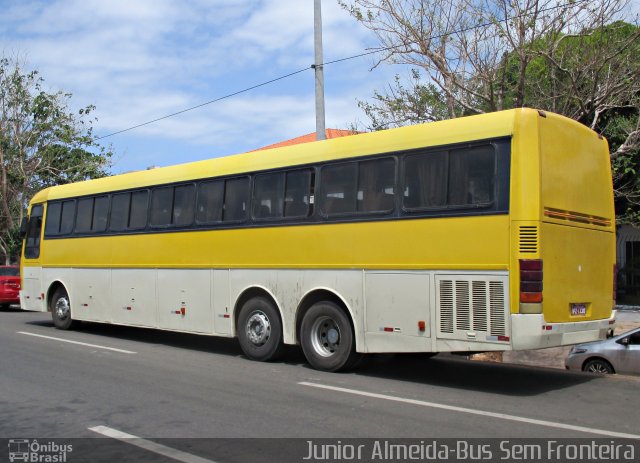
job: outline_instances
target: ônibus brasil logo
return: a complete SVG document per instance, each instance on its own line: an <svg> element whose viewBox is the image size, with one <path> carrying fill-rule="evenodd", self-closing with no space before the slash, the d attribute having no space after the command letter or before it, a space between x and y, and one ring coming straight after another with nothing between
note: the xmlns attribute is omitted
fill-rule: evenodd
<svg viewBox="0 0 640 463"><path fill-rule="evenodd" d="M63 463L67 462L67 456L73 449L71 444L60 444L53 442L40 443L36 440L22 439L10 439L8 444L9 460L11 463L20 461L34 463Z"/></svg>

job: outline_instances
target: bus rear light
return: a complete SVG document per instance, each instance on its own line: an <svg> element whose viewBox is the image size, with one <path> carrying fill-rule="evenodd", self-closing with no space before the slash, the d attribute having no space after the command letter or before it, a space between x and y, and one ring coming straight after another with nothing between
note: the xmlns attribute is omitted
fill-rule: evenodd
<svg viewBox="0 0 640 463"><path fill-rule="evenodd" d="M520 302L525 304L538 303L542 303L543 279L543 261L540 259L519 259L520 269L519 268L520 295Z"/></svg>
<svg viewBox="0 0 640 463"><path fill-rule="evenodd" d="M541 282L542 280L542 271L522 271L521 269L520 275L521 281L537 282Z"/></svg>
<svg viewBox="0 0 640 463"><path fill-rule="evenodd" d="M543 268L543 261L540 259L520 259L520 268L521 272L524 271L535 271L542 272Z"/></svg>
<svg viewBox="0 0 640 463"><path fill-rule="evenodd" d="M422 321L418 321L418 328L420 332L425 332L426 330L426 322L421 320Z"/></svg>
<svg viewBox="0 0 640 463"><path fill-rule="evenodd" d="M528 293L541 293L542 291L542 282L540 281L522 281L520 287L521 292Z"/></svg>
<svg viewBox="0 0 640 463"><path fill-rule="evenodd" d="M497 337L498 339L498 341L503 341L507 342L511 339L510 338L509 336L505 336L501 335Z"/></svg>
<svg viewBox="0 0 640 463"><path fill-rule="evenodd" d="M541 303L542 301L542 293L540 292L520 292L520 302L525 303Z"/></svg>

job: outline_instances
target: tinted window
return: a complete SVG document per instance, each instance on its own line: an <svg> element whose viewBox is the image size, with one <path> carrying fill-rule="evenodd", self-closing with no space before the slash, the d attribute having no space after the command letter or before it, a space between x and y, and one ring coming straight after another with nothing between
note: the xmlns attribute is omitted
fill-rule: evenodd
<svg viewBox="0 0 640 463"><path fill-rule="evenodd" d="M253 209L253 217L257 219L278 218L283 217L284 201L285 174L281 172L275 173L256 175L254 182Z"/></svg>
<svg viewBox="0 0 640 463"><path fill-rule="evenodd" d="M45 236L55 235L59 233L60 225L60 220L62 205L59 201L55 203L48 203L47 208L47 213L45 227Z"/></svg>
<svg viewBox="0 0 640 463"><path fill-rule="evenodd" d="M109 196L103 196L95 198L94 205L92 227L92 232L102 232L106 230L107 226L107 220L109 209Z"/></svg>
<svg viewBox="0 0 640 463"><path fill-rule="evenodd" d="M453 206L460 205L490 205L494 199L495 161L495 153L492 146L482 146L470 149L450 151L448 204Z"/></svg>
<svg viewBox="0 0 640 463"><path fill-rule="evenodd" d="M25 258L38 258L40 253L40 239L42 226L43 206L41 205L34 205L32 208L27 227L27 232L25 238L25 250L24 252Z"/></svg>
<svg viewBox="0 0 640 463"><path fill-rule="evenodd" d="M218 222L222 220L223 203L224 193L224 181L220 180L203 182L198 186L197 213L197 221L200 223L207 223Z"/></svg>
<svg viewBox="0 0 640 463"><path fill-rule="evenodd" d="M352 213L356 211L356 191L357 163L344 163L338 164L323 166L321 170L321 209L325 214L329 215L345 213Z"/></svg>
<svg viewBox="0 0 640 463"><path fill-rule="evenodd" d="M359 162L357 201L357 212L388 212L394 209L395 189L395 162L393 158L385 158Z"/></svg>
<svg viewBox="0 0 640 463"><path fill-rule="evenodd" d="M249 177L243 177L241 178L226 180L225 185L224 210L223 215L223 221L241 221L246 219L247 211L247 206L249 195Z"/></svg>
<svg viewBox="0 0 640 463"><path fill-rule="evenodd" d="M75 201L70 200L68 201L62 201L62 207L61 220L59 234L68 234L72 232L74 224L75 214Z"/></svg>
<svg viewBox="0 0 640 463"><path fill-rule="evenodd" d="M192 224L194 219L195 189L195 185L184 185L175 187L174 196L174 201L172 219L172 224L175 226L188 226Z"/></svg>
<svg viewBox="0 0 640 463"><path fill-rule="evenodd" d="M446 206L447 194L447 181L448 157L446 152L432 152L434 153L406 156L405 162L404 201L404 207L408 209L425 208L436 208Z"/></svg>
<svg viewBox="0 0 640 463"><path fill-rule="evenodd" d="M76 233L86 233L91 231L91 226L93 214L93 198L85 198L77 201L77 212L75 230Z"/></svg>
<svg viewBox="0 0 640 463"><path fill-rule="evenodd" d="M120 194L112 195L112 200L110 217L109 228L113 231L124 231L128 226L129 209L131 193L124 193Z"/></svg>
<svg viewBox="0 0 640 463"><path fill-rule="evenodd" d="M321 207L324 213L328 215L352 213L364 213L389 212L394 209L395 187L395 160L391 158L380 159L324 166L321 172L321 184L322 200Z"/></svg>
<svg viewBox="0 0 640 463"><path fill-rule="evenodd" d="M148 195L148 191L146 190L133 192L131 195L131 200L128 229L141 229L146 227L147 219Z"/></svg>
<svg viewBox="0 0 640 463"><path fill-rule="evenodd" d="M167 226L171 224L173 200L173 187L164 187L162 188L155 188L152 192L150 224L152 226Z"/></svg>
<svg viewBox="0 0 640 463"><path fill-rule="evenodd" d="M493 203L495 195L496 161L495 148L491 145L465 149L453 149L447 152L433 152L406 156L404 160L404 182L403 203L404 209L434 209L452 207L488 207Z"/></svg>
<svg viewBox="0 0 640 463"><path fill-rule="evenodd" d="M284 200L284 217L303 217L308 216L310 212L311 196L311 179L312 175L310 170L299 170L286 173L286 188Z"/></svg>

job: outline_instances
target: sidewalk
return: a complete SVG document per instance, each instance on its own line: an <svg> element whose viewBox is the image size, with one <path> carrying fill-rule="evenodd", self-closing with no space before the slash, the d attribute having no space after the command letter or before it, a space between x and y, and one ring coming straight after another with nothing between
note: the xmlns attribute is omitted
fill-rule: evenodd
<svg viewBox="0 0 640 463"><path fill-rule="evenodd" d="M539 366L551 368L565 369L564 360L569 351L571 346L526 351L508 351L504 352L502 362L515 364ZM640 307L619 307L616 318L615 333L617 335L640 326Z"/></svg>

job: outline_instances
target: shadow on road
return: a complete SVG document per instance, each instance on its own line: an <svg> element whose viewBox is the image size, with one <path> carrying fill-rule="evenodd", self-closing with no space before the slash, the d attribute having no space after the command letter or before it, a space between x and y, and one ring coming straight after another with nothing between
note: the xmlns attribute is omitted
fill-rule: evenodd
<svg viewBox="0 0 640 463"><path fill-rule="evenodd" d="M368 354L361 364L353 371L344 374L382 378L464 390L502 394L512 396L535 396L551 391L571 387L602 378L584 373L577 373L556 369L467 360L466 358L447 354L441 354L432 358L427 354ZM237 357L243 356L237 340L233 339L172 332L153 329L84 322L78 331L100 337L133 341ZM287 346L283 356L277 363L309 368L299 347L295 346ZM52 322L48 320L26 321L30 325L54 328Z"/></svg>
<svg viewBox="0 0 640 463"><path fill-rule="evenodd" d="M394 355L375 355L367 359L355 373L359 375L398 380L464 390L493 393L511 396L536 396L550 391L567 388L603 378L587 374L570 372L557 369L468 360L464 357L460 357L449 354L441 354L432 358L424 354L396 354Z"/></svg>

